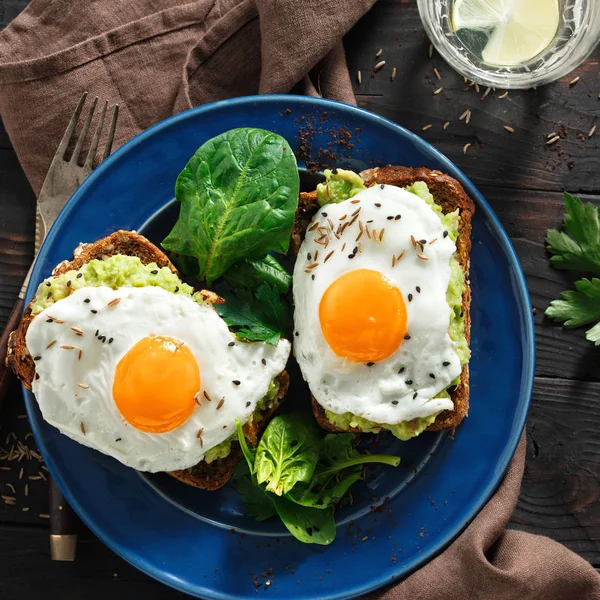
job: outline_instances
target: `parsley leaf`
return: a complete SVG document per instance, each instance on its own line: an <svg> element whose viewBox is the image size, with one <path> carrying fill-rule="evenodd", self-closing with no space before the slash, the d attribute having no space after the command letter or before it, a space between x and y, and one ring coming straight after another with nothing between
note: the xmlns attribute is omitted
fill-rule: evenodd
<svg viewBox="0 0 600 600"><path fill-rule="evenodd" d="M257 288L255 296L250 290L243 288L238 289L233 293L223 294L226 303L214 306L217 312L234 332L239 339L246 341L263 341L271 345L276 345L282 335L287 336L291 328L291 320L290 307L280 296L278 290L264 282Z"/></svg>
<svg viewBox="0 0 600 600"><path fill-rule="evenodd" d="M591 272L600 275L600 220L597 208L591 203L584 204L581 200L565 192L564 197L566 208L563 226L565 231L558 231L552 228L547 232L546 241L548 245L548 249L553 255L550 260L552 265L556 268Z"/></svg>
<svg viewBox="0 0 600 600"><path fill-rule="evenodd" d="M594 278L590 280L584 278L574 283L576 290L561 292L561 299L552 301L546 311L548 317L556 321L562 321L566 327L577 327L594 322L600 321L600 279ZM596 345L600 345L600 323L586 333L587 340L593 341Z"/></svg>

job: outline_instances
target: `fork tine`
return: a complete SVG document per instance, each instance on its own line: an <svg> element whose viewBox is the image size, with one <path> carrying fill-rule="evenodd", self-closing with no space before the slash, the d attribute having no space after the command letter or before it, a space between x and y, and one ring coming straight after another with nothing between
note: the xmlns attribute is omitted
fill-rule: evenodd
<svg viewBox="0 0 600 600"><path fill-rule="evenodd" d="M74 131L89 92L85 91L82 95L60 143L55 156L57 157L64 158L65 153Z"/></svg>
<svg viewBox="0 0 600 600"><path fill-rule="evenodd" d="M70 161L70 162L76 164L78 163L80 153L86 137L97 105L98 97L96 96L93 101L88 115L84 124L81 131L72 155Z"/></svg>
<svg viewBox="0 0 600 600"><path fill-rule="evenodd" d="M102 160L104 160L109 156L111 152L115 134L118 117L119 111L119 105L115 104L113 111L113 114L109 132L105 149Z"/></svg>
<svg viewBox="0 0 600 600"><path fill-rule="evenodd" d="M105 101L93 138L87 156L84 166L85 168L89 168L91 170L93 161L97 150L102 129L104 124L105 116L107 111L108 105L108 101Z"/></svg>

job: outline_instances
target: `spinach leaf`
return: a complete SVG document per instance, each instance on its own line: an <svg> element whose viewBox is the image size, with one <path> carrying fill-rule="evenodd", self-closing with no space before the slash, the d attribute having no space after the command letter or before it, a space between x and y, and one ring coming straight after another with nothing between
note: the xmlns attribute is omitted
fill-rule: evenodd
<svg viewBox="0 0 600 600"><path fill-rule="evenodd" d="M299 177L295 157L287 141L275 133L253 128L242 128L228 131L208 141L199 148L178 177L175 188L175 196L181 204L179 218L163 243L165 249L179 254L196 258L198 262L197 277L209 285L239 260L258 260L271 251L285 253L288 247L299 195Z"/></svg>
<svg viewBox="0 0 600 600"><path fill-rule="evenodd" d="M333 506L323 510L309 507L301 506L290 501L284 497L272 496L275 507L280 518L286 527L295 538L304 543L310 543L322 545L328 545L334 541L336 533L336 529Z"/></svg>
<svg viewBox="0 0 600 600"><path fill-rule="evenodd" d="M245 341L264 341L269 344L276 345L282 335L289 336L291 331L292 323L291 310L288 304L280 296L276 288L264 283L257 290L255 295L248 289L240 288L234 293L222 293L226 303L214 306L215 310L235 333L238 338Z"/></svg>
<svg viewBox="0 0 600 600"><path fill-rule="evenodd" d="M272 495L266 492L254 482L252 477L245 462L240 462L233 475L232 480L236 487L244 505L245 510L247 514L253 517L258 521L263 521L277 515L277 511L273 502Z"/></svg>
<svg viewBox="0 0 600 600"><path fill-rule="evenodd" d="M236 430L240 446L250 472L253 475L254 471L255 454L254 450L250 449L248 445L243 431L243 427L241 421L238 419L236 419Z"/></svg>
<svg viewBox="0 0 600 600"><path fill-rule="evenodd" d="M351 486L362 477L362 464L366 462L374 462L398 466L400 458L384 455L362 455L353 447L357 435L350 433L343 434L327 434L322 442L319 461L316 467L312 478L308 484L299 484L288 493L287 498L301 505L324 509L338 502L348 491Z"/></svg>
<svg viewBox="0 0 600 600"><path fill-rule="evenodd" d="M276 287L281 294L287 294L291 287L292 277L273 256L268 255L263 258L255 261L246 260L236 264L223 274L224 279L231 285L236 288L249 288L254 290L264 283Z"/></svg>
<svg viewBox="0 0 600 600"><path fill-rule="evenodd" d="M254 465L258 483L267 483L266 489L279 496L290 491L296 483L302 482L306 483L310 481L319 457L320 436L319 431L311 415L306 413L291 413L275 417L270 423L262 436L257 449Z"/></svg>

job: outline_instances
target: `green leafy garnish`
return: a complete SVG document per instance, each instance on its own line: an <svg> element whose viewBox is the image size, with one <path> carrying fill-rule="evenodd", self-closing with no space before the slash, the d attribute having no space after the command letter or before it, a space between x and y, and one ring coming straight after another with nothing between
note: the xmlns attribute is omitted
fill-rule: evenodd
<svg viewBox="0 0 600 600"><path fill-rule="evenodd" d="M289 306L280 296L277 288L269 286L266 282L259 286L254 294L248 289L241 288L232 293L224 293L225 303L214 306L216 311L233 331L239 339L246 341L264 341L269 344L276 345L282 335L290 335L292 324L291 310Z"/></svg>
<svg viewBox="0 0 600 600"><path fill-rule="evenodd" d="M319 457L320 435L317 427L311 415L307 413L296 413L288 415L275 417L269 424L262 437L257 449L254 466L259 484L266 483L266 490L280 496L290 491L296 483L302 482L306 483L310 481Z"/></svg>
<svg viewBox="0 0 600 600"><path fill-rule="evenodd" d="M197 259L196 277L209 285L236 263L242 260L259 260L272 251L285 253L288 247L299 195L299 177L295 157L287 141L275 133L253 128L242 128L228 131L208 141L197 150L177 179L175 194L181 205L179 217L172 230L162 244L169 251Z"/></svg>
<svg viewBox="0 0 600 600"><path fill-rule="evenodd" d="M259 287L262 283L266 283L273 287L276 287L281 294L287 294L290 289L292 281L292 277L273 256L268 255L261 259L254 261L245 261L238 263L228 270L223 276L228 283L235 288L248 288L254 290Z"/></svg>
<svg viewBox="0 0 600 600"><path fill-rule="evenodd" d="M355 448L356 434L329 434L323 437L310 416L304 413L290 413L273 419L263 434L255 453L247 447L240 422L237 429L238 437L247 462L239 464L234 479L248 514L261 521L277 514L290 533L303 543L329 544L335 539L335 505L348 493L350 486L361 478L363 463L377 463L397 466L401 458L385 455L363 455Z"/></svg>
<svg viewBox="0 0 600 600"><path fill-rule="evenodd" d="M600 274L600 221L597 208L591 203L584 204L580 199L574 197L566 192L564 196L566 208L563 225L565 232L551 229L547 232L546 241L548 245L548 249L553 255L550 260L553 266L559 269L567 269L579 271L587 271Z"/></svg>
<svg viewBox="0 0 600 600"><path fill-rule="evenodd" d="M591 202L586 204L566 192L564 196L566 208L562 232L552 229L547 232L546 241L548 245L548 250L552 253L551 264L557 268L584 271L600 274L600 222L598 210ZM551 302L546 311L546 316L558 322L563 322L566 327L578 327L596 322L594 326L586 331L586 338L600 346L600 278L582 278L574 283L575 290L569 290L561 293L561 298Z"/></svg>

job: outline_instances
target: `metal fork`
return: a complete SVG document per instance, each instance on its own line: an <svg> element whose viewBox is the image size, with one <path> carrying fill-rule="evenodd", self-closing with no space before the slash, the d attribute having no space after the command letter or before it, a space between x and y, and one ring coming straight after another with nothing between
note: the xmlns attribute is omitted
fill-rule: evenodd
<svg viewBox="0 0 600 600"><path fill-rule="evenodd" d="M0 408L3 402L10 379L10 371L5 364L10 333L18 326L24 306L24 300L37 254L42 243L60 211L72 195L94 168L93 163L103 129L109 101L105 102L92 138L89 150L82 165L79 164L84 146L98 102L97 96L93 101L75 145L73 152L67 161L67 149L74 136L76 126L85 104L88 93L84 92L69 123L51 164L37 201L36 214L35 249L34 260L26 276L17 301L10 315L5 329L0 339ZM118 105L115 104L102 160L110 154L115 134L118 115Z"/></svg>

